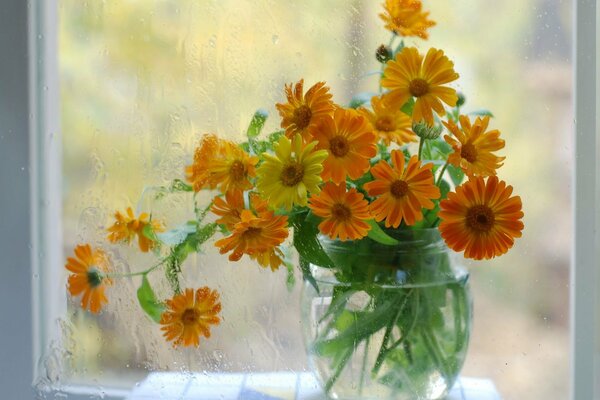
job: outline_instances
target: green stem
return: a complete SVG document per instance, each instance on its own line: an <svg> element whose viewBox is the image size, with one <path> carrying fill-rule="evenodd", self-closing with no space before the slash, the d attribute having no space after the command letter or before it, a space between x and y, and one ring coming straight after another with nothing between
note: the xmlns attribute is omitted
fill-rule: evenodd
<svg viewBox="0 0 600 400"><path fill-rule="evenodd" d="M364 352L361 370L361 375L359 385L359 395L362 395L363 388L364 384L365 376L366 362L367 362L369 346L371 337L370 336L365 340Z"/></svg>
<svg viewBox="0 0 600 400"><path fill-rule="evenodd" d="M424 138L420 138L419 146L418 151L418 159L421 160L422 150L425 140Z"/></svg>
<svg viewBox="0 0 600 400"><path fill-rule="evenodd" d="M136 276L146 275L151 272L163 265L168 259L170 257L166 257L158 263L151 267L143 271L136 272L132 273L107 273L106 276L110 278L124 278Z"/></svg>
<svg viewBox="0 0 600 400"><path fill-rule="evenodd" d="M430 330L429 327L424 327L421 333L424 344L437 367L439 371L442 375L447 383L449 383L450 375L445 362L444 356L434 335Z"/></svg>
<svg viewBox="0 0 600 400"><path fill-rule="evenodd" d="M385 350L384 358L387 357L387 354L403 343L410 335L414 329L415 326L418 319L419 311L419 293L418 291L414 293L416 298L415 301L415 309L413 312L414 317L410 327L406 332L403 332L402 336L390 346Z"/></svg>
<svg viewBox="0 0 600 400"><path fill-rule="evenodd" d="M328 394L332 387L335 383L341 374L345 366L349 360L353 350L351 347L345 353L336 368L333 375L329 378L325 385L325 393Z"/></svg>
<svg viewBox="0 0 600 400"><path fill-rule="evenodd" d="M446 162L440 171L440 173L437 180L435 184L439 187L440 184L443 178L443 176L448 166L449 162L447 160Z"/></svg>

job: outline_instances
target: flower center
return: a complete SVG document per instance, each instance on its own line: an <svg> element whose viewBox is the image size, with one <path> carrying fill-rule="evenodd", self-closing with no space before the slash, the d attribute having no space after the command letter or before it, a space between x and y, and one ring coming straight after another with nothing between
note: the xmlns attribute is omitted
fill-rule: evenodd
<svg viewBox="0 0 600 400"><path fill-rule="evenodd" d="M339 135L334 137L329 141L330 149L331 153L336 157L344 157L348 153L350 149L348 141L345 137Z"/></svg>
<svg viewBox="0 0 600 400"><path fill-rule="evenodd" d="M293 163L294 164L289 164L284 167L280 175L280 179L283 185L291 187L295 186L302 181L304 174L304 168L301 164Z"/></svg>
<svg viewBox="0 0 600 400"><path fill-rule="evenodd" d="M409 91L413 97L420 97L428 93L429 91L429 84L425 80L420 78L416 78L411 81L409 85Z"/></svg>
<svg viewBox="0 0 600 400"><path fill-rule="evenodd" d="M477 205L470 208L467 212L466 219L466 223L468 227L475 231L480 232L487 232L491 230L493 226L495 221L495 217L493 212L488 206L482 205Z"/></svg>
<svg viewBox="0 0 600 400"><path fill-rule="evenodd" d="M183 313L181 317L181 321L182 321L184 325L192 325L197 323L200 317L200 313L197 309L191 308L187 308Z"/></svg>
<svg viewBox="0 0 600 400"><path fill-rule="evenodd" d="M235 160L231 165L230 169L229 171L231 176L234 181L240 181L244 179L245 179L247 173L246 168L243 162L239 160Z"/></svg>
<svg viewBox="0 0 600 400"><path fill-rule="evenodd" d="M293 115L293 121L297 127L297 128L301 129L305 129L310 123L312 116L312 112L310 108L306 105L302 105L294 110Z"/></svg>
<svg viewBox="0 0 600 400"><path fill-rule="evenodd" d="M474 145L469 143L466 144L461 147L461 157L471 163L475 162L477 158L477 151Z"/></svg>
<svg viewBox="0 0 600 400"><path fill-rule="evenodd" d="M393 197L397 198L398 199L403 197L407 194L409 190L409 186L408 185L405 181L401 180L396 180L391 184L390 191Z"/></svg>
<svg viewBox="0 0 600 400"><path fill-rule="evenodd" d="M350 218L352 214L350 209L345 205L343 204L337 203L332 206L331 212L332 216L338 221L346 221Z"/></svg>
<svg viewBox="0 0 600 400"><path fill-rule="evenodd" d="M378 131L390 132L395 130L395 125L390 117L386 116L382 117L381 117L376 121L375 126Z"/></svg>
<svg viewBox="0 0 600 400"><path fill-rule="evenodd" d="M87 280L90 287L93 288L100 286L102 282L102 275L100 271L96 268L95 267L91 267L87 272Z"/></svg>
<svg viewBox="0 0 600 400"><path fill-rule="evenodd" d="M262 228L256 227L249 227L244 233L243 235L246 240L253 240L261 237L262 233Z"/></svg>

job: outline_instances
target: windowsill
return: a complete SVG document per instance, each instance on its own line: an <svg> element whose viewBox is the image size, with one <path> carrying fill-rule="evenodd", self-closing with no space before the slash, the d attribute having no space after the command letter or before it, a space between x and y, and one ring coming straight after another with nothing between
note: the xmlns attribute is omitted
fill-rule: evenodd
<svg viewBox="0 0 600 400"><path fill-rule="evenodd" d="M314 376L309 373L294 373L290 372L243 374L188 374L161 372L151 374L132 391L126 400L145 400L168 399L193 400L211 400L215 399L228 400L327 400ZM501 399L492 381L487 379L461 378L455 385L446 400L497 400Z"/></svg>

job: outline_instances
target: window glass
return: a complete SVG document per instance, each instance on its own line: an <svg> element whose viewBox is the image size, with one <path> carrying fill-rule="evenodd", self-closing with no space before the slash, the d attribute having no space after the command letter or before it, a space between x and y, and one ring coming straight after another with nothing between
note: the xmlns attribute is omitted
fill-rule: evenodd
<svg viewBox="0 0 600 400"><path fill-rule="evenodd" d="M379 19L380 3L366 0L253 1L96 1L60 0L59 48L63 179L63 251L68 255L79 242L106 247L115 265L123 271L148 269L154 259L132 248L105 245L106 232L115 211L131 207L151 211L172 226L189 218L187 194L157 200L152 187L164 185L182 175L202 134L213 133L235 140L242 140L254 111L262 107L270 114L265 130L276 131L280 122L274 103L284 101L283 85L304 78L307 83L326 81L338 103L347 104L354 93L373 90L379 65L374 55L378 46L390 38ZM428 41L418 44L422 51L431 46L444 49L460 75L458 89L468 94L466 110L490 109L494 114L493 127L500 129L507 144L501 155L508 156L498 175L513 185L524 201L525 233L508 255L488 262L464 262L470 267L475 309L474 330L463 375L492 378L504 398L567 398L569 381L569 261L571 256L572 122L572 2L556 0L479 0L466 2L424 2L437 22ZM68 299L63 286L52 288L50 302L69 303L66 313L58 315L61 338L52 356L61 359L54 378L61 382L78 382L129 387L153 370L234 371L299 371L307 369L299 323L300 274L296 272L296 285L289 285L285 268L273 273L248 261L230 262L209 242L203 254L191 258L185 263L184 284L216 287L222 295L224 321L196 351L175 351L162 337L159 328L141 312L135 298L140 280L121 281L109 294L110 303L99 317L82 311L76 302ZM156 281L156 293L167 298L169 287Z"/></svg>

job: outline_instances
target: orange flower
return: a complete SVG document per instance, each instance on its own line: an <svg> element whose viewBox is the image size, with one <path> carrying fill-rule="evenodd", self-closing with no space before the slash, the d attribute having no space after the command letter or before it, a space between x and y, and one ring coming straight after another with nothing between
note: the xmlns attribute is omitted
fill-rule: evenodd
<svg viewBox="0 0 600 400"><path fill-rule="evenodd" d="M175 295L173 298L166 301L167 310L162 314L160 322L162 332L167 341L173 341L173 348L181 345L198 347L200 335L202 335L206 338L211 338L210 325L218 325L220 322L218 315L221 310L221 305L218 292L207 287L203 287L196 290L194 294L194 289L186 289L183 293Z"/></svg>
<svg viewBox="0 0 600 400"><path fill-rule="evenodd" d="M212 212L221 218L217 219L216 223L225 225L230 231L233 230L234 226L241 220L241 212L245 209L243 193L242 191L234 190L235 191L230 191L225 194L225 201L221 196L216 196L213 200L213 205L211 208Z"/></svg>
<svg viewBox="0 0 600 400"><path fill-rule="evenodd" d="M296 133L299 133L305 141L309 141L312 130L318 120L333 113L334 107L329 89L324 82L319 82L311 87L304 95L303 92L303 78L293 86L292 83L285 85L285 91L288 102L284 104L278 103L276 106L282 119L281 127L285 129L287 138L292 139Z"/></svg>
<svg viewBox="0 0 600 400"><path fill-rule="evenodd" d="M234 143L227 141L221 141L222 144L219 153L209 162L208 167L209 173L208 184L212 189L218 186L223 193L233 190L244 190L251 189L253 186L249 178L256 176L255 166L258 161L258 157L250 155Z"/></svg>
<svg viewBox="0 0 600 400"><path fill-rule="evenodd" d="M378 197L371 205L371 213L378 222L385 219L385 226L397 228L403 220L410 226L423 219L422 208L433 209L435 205L431 200L440 198L439 188L434 185L434 178L432 172L432 163L422 166L416 155L409 160L405 170L405 161L403 152L395 149L391 154L392 166L382 160L370 170L376 179L363 185L369 195Z"/></svg>
<svg viewBox="0 0 600 400"><path fill-rule="evenodd" d="M73 297L83 293L81 300L81 308L88 309L93 313L98 313L104 304L108 303L108 299L105 295L105 287L113 283L106 275L109 269L109 263L106 254L100 249L93 250L89 244L75 246L74 250L75 258L68 257L65 268L73 273L68 276L68 291Z"/></svg>
<svg viewBox="0 0 600 400"><path fill-rule="evenodd" d="M434 124L433 111L436 111L439 115L443 115L445 111L442 101L450 106L454 106L458 98L455 90L443 85L458 79L459 75L454 71L454 64L445 56L443 51L431 48L424 59L415 47L407 47L397 54L395 59L388 62L384 71L384 76L381 82L382 86L391 90L384 96L384 100L392 109L399 109L412 97L416 98L412 115L413 122L417 123L423 120L430 126Z"/></svg>
<svg viewBox="0 0 600 400"><path fill-rule="evenodd" d="M282 252L279 247L274 247L269 250L259 253L255 253L250 255L251 259L257 261L262 268L270 267L271 271L275 271L283 264L283 260L284 256Z"/></svg>
<svg viewBox="0 0 600 400"><path fill-rule="evenodd" d="M328 155L323 164L324 169L321 175L324 180L330 179L336 183L343 183L348 175L352 179L358 179L370 168L369 160L377 154L376 138L371 126L366 119L354 110L340 109L335 110L334 116L321 119L313 131L313 138L318 141L317 149L327 150Z"/></svg>
<svg viewBox="0 0 600 400"><path fill-rule="evenodd" d="M359 110L370 122L375 132L384 142L388 147L393 142L399 145L403 145L407 143L417 141L417 137L412 130L412 121L410 116L396 108L391 108L379 97L373 97L371 100L373 111L363 108Z"/></svg>
<svg viewBox="0 0 600 400"><path fill-rule="evenodd" d="M486 131L489 123L489 115L482 119L478 117L472 126L468 117L461 115L459 119L461 127L460 129L453 121L443 122L446 127L457 139L455 139L447 135L445 137L446 142L452 146L454 151L448 158L448 162L460 168L469 176L487 176L496 175L496 169L500 168L505 157L499 157L491 152L504 148L505 142L499 138L500 134L498 130Z"/></svg>
<svg viewBox="0 0 600 400"><path fill-rule="evenodd" d="M385 28L401 36L417 36L424 39L428 39L427 29L435 25L435 22L427 19L429 12L422 12L422 4L420 0L387 0L383 5L385 12L379 15L381 19L385 22Z"/></svg>
<svg viewBox="0 0 600 400"><path fill-rule="evenodd" d="M148 213L142 213L136 218L131 207L128 207L125 215L118 211L114 215L116 220L113 225L106 229L110 232L107 238L112 243L117 243L121 242L129 244L137 234L139 247L142 252L147 252L155 246L155 242L144 234L144 230L148 225L153 232L160 232L164 231L164 227L162 223L156 220L150 221Z"/></svg>
<svg viewBox="0 0 600 400"><path fill-rule="evenodd" d="M241 219L235 226L231 235L216 242L215 245L220 248L220 253L223 254L233 250L229 257L229 261L238 261L245 254L254 255L268 251L282 243L288 237L287 220L287 216L275 216L273 212L267 212L263 213L259 216L254 215L251 210L243 210L241 214Z"/></svg>
<svg viewBox="0 0 600 400"><path fill-rule="evenodd" d="M343 241L360 239L366 236L370 229L370 225L365 221L372 218L369 212L369 205L362 194L353 188L346 192L346 183L337 185L333 183L329 182L323 188L319 195L314 195L309 199L310 207L314 214L325 219L319 225L319 230L333 239L339 239Z"/></svg>
<svg viewBox="0 0 600 400"><path fill-rule="evenodd" d="M186 166L185 170L187 179L192 185L195 192L198 192L208 185L208 181L210 176L210 172L209 165L212 159L220 152L221 142L215 134L205 134L202 138L200 145L196 148L192 165Z"/></svg>
<svg viewBox="0 0 600 400"><path fill-rule="evenodd" d="M478 260L485 259L490 259L505 253L514 245L514 238L521 237L524 226L521 220L523 216L521 198L517 196L511 196L513 190L512 186L507 186L504 181L499 181L496 176L491 176L485 182L483 177L474 177L448 194L448 198L440 202L440 209L439 216L441 220L439 228L442 237L450 248L458 252L464 251L464 257Z"/></svg>

